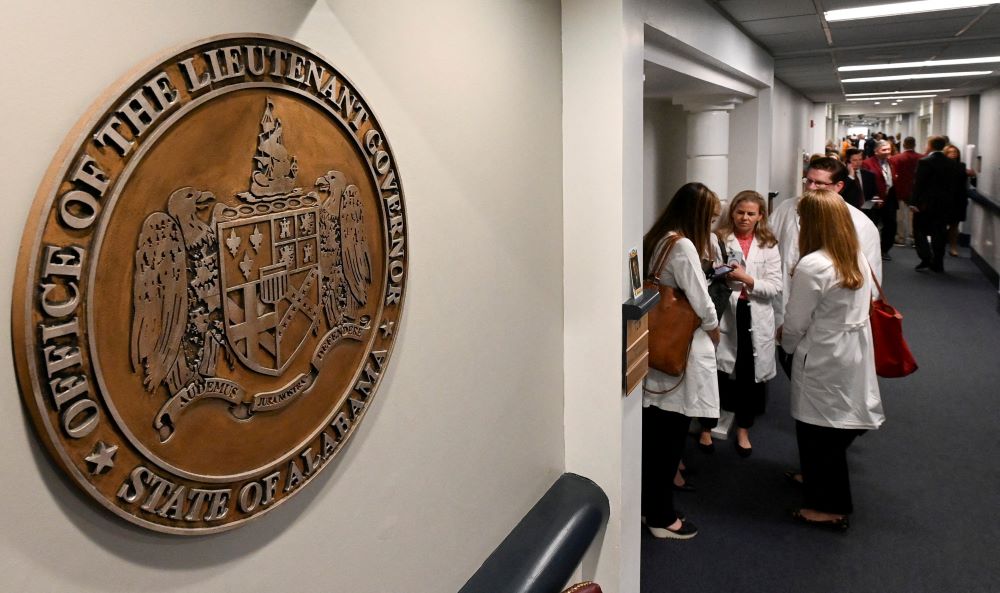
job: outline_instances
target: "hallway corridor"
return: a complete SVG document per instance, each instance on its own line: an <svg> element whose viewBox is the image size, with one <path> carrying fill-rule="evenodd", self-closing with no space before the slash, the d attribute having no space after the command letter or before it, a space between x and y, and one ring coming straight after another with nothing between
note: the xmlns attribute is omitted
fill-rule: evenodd
<svg viewBox="0 0 1000 593"><path fill-rule="evenodd" d="M879 430L868 433L856 441L848 452L855 508L848 533L838 534L793 524L787 511L800 505L798 489L784 480L782 472L798 466L793 420L789 417L788 381L781 372L769 385L768 409L750 432L755 452L746 460L737 456L732 439L717 442L715 454L705 455L690 440L685 450L685 462L698 473L690 479L698 492L677 494L674 501L700 528L699 537L687 542L657 540L642 532L642 593L694 590L718 592L883 592L890 593L1000 592L1000 520L1000 431L997 426L997 398L1000 394L1000 320L995 289L970 260L967 248L959 258L947 258L945 275L914 272L917 259L913 249L895 247L883 270L889 301L904 313L904 333L921 367L915 374L903 379L879 380L887 423Z"/></svg>

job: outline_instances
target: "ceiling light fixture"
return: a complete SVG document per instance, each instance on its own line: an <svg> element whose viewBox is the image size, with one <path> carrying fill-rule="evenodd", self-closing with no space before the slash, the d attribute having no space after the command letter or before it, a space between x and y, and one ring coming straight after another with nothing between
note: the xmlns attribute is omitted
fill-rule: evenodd
<svg viewBox="0 0 1000 593"><path fill-rule="evenodd" d="M988 71L975 71L917 74L898 75L877 77L872 77L852 78L842 79L842 83L861 82L895 81L935 78L943 78L973 76L988 75L994 73L990 70Z"/></svg>
<svg viewBox="0 0 1000 593"><path fill-rule="evenodd" d="M878 92L844 94L846 97L863 96L867 97L872 96L899 95L921 94L950 92L953 89L933 89L929 90L922 90L900 91Z"/></svg>
<svg viewBox="0 0 1000 593"><path fill-rule="evenodd" d="M1000 0L918 0L853 8L824 11L824 17L829 22L865 19L948 10L953 10L978 7L996 4L1000 4Z"/></svg>
<svg viewBox="0 0 1000 593"><path fill-rule="evenodd" d="M932 98L938 96L934 94L929 94L925 95L910 95L899 97L854 97L848 98L845 100L849 102L856 101L861 101L888 100L913 99Z"/></svg>
<svg viewBox="0 0 1000 593"><path fill-rule="evenodd" d="M882 104L878 101L875 101L874 104L875 105L879 105Z"/></svg>
<svg viewBox="0 0 1000 593"><path fill-rule="evenodd" d="M844 66L839 67L838 71L844 72L908 68L914 68L944 66L950 66L972 64L993 63L1000 62L1000 56L960 59L934 60L911 62L885 63L879 64Z"/></svg>

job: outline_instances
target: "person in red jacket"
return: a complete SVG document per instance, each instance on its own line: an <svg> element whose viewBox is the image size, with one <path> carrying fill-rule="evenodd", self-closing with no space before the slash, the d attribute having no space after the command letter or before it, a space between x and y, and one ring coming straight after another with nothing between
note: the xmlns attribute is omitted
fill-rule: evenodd
<svg viewBox="0 0 1000 593"><path fill-rule="evenodd" d="M889 158L892 152L891 143L886 140L879 140L875 147L874 154L863 161L861 167L875 174L877 199L869 214L875 224L880 227L881 249L883 261L891 260L889 252L894 242L897 224L896 219L896 211L898 207L892 166Z"/></svg>
<svg viewBox="0 0 1000 593"><path fill-rule="evenodd" d="M895 243L899 245L912 245L913 240L912 225L912 213L908 207L908 203L912 194L917 163L924 155L915 151L915 140L911 135L902 140L903 151L889 158L894 177L894 183L897 201L902 204L897 213L897 231L895 239Z"/></svg>

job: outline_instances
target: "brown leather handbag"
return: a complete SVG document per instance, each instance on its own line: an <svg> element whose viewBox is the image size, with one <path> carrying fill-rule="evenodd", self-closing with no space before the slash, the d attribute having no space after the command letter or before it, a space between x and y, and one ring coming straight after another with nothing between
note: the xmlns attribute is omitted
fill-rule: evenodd
<svg viewBox="0 0 1000 593"><path fill-rule="evenodd" d="M659 302L648 312L649 340L649 366L669 375L682 376L685 370L695 330L700 326L701 320L694 311L682 290L659 283L659 275L669 253L680 238L677 234L668 238L659 256L650 268L644 288L658 291L660 295Z"/></svg>

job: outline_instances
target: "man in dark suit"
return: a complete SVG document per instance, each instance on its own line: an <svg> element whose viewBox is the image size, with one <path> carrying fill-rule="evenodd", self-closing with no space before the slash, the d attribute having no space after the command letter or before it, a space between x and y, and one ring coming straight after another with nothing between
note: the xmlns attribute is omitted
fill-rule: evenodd
<svg viewBox="0 0 1000 593"><path fill-rule="evenodd" d="M965 193L963 172L960 164L944 155L942 151L946 144L945 138L941 136L932 136L928 141L928 155L919 160L916 170L913 192L909 205L914 214L914 230L916 249L921 262L916 268L919 272L929 269L938 272L944 272L943 265L947 236L946 226L951 205Z"/></svg>
<svg viewBox="0 0 1000 593"><path fill-rule="evenodd" d="M901 206L897 216L897 224L901 229L897 230L896 243L904 246L912 237L912 229L911 212L907 206L912 194L916 168L918 161L925 155L915 152L915 139L909 136L902 140L903 152L889 157L894 176L894 186L896 190L896 197Z"/></svg>
<svg viewBox="0 0 1000 593"><path fill-rule="evenodd" d="M876 144L874 155L863 161L862 167L875 174L877 199L873 201L875 206L872 210L873 221L880 227L882 257L884 261L892 260L889 252L894 243L896 231L896 211L898 207L893 180L892 166L889 157L892 151L891 144L886 140L879 140Z"/></svg>
<svg viewBox="0 0 1000 593"><path fill-rule="evenodd" d="M856 148L850 148L845 152L848 171L848 177L840 193L846 202L864 211L870 215L877 189L875 176L869 171L862 168L863 151Z"/></svg>

